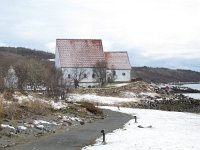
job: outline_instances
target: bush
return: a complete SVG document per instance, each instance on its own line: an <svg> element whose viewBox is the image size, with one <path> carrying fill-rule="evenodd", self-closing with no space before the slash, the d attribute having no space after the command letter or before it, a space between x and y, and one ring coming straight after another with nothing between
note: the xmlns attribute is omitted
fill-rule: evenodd
<svg viewBox="0 0 200 150"><path fill-rule="evenodd" d="M93 104L89 102L85 102L87 101L83 102L80 102L81 106L85 108L86 108L86 110L96 115L102 115L103 113L100 109Z"/></svg>

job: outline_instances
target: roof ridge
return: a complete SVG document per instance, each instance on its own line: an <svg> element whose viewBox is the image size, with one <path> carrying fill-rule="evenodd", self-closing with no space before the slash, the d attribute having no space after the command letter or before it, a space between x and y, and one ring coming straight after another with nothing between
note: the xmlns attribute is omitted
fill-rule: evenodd
<svg viewBox="0 0 200 150"><path fill-rule="evenodd" d="M114 53L129 53L126 51L104 51L105 54L105 52Z"/></svg>
<svg viewBox="0 0 200 150"><path fill-rule="evenodd" d="M101 40L102 42L102 39L55 39L58 40Z"/></svg>

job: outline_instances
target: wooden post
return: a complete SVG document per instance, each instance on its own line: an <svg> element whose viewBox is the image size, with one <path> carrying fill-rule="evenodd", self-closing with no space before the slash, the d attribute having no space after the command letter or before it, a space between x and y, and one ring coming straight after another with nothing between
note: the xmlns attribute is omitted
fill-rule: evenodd
<svg viewBox="0 0 200 150"><path fill-rule="evenodd" d="M134 116L135 122L136 124L137 122L137 116Z"/></svg>
<svg viewBox="0 0 200 150"><path fill-rule="evenodd" d="M105 143L105 131L103 130L101 130L101 132L103 136L103 143Z"/></svg>

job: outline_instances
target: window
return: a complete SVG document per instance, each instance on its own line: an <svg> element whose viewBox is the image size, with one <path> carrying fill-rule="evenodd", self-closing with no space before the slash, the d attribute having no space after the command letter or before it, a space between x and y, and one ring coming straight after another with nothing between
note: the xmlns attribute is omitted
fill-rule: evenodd
<svg viewBox="0 0 200 150"><path fill-rule="evenodd" d="M87 74L84 74L84 78L87 78Z"/></svg>
<svg viewBox="0 0 200 150"><path fill-rule="evenodd" d="M123 73L121 74L124 76L127 74Z"/></svg>
<svg viewBox="0 0 200 150"><path fill-rule="evenodd" d="M116 71L114 69L113 74L114 77L116 75Z"/></svg>
<svg viewBox="0 0 200 150"><path fill-rule="evenodd" d="M95 74L93 72L92 77L93 78L95 78Z"/></svg>
<svg viewBox="0 0 200 150"><path fill-rule="evenodd" d="M69 79L71 77L69 73L68 76Z"/></svg>

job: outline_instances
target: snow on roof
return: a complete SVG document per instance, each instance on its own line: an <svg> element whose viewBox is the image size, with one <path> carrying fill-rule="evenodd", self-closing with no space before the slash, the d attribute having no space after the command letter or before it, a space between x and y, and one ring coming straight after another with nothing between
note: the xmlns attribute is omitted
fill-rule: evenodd
<svg viewBox="0 0 200 150"><path fill-rule="evenodd" d="M56 45L59 55L61 67L93 67L96 63L96 62L105 60L103 50L102 41L98 39L57 39L56 41Z"/></svg>
<svg viewBox="0 0 200 150"><path fill-rule="evenodd" d="M131 69L131 66L129 60L128 55L126 51L117 51L119 52L115 51L117 52L104 52L104 56L107 62L107 68L110 69Z"/></svg>

